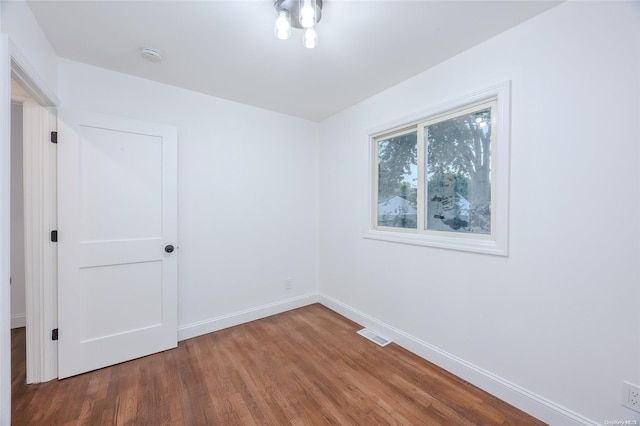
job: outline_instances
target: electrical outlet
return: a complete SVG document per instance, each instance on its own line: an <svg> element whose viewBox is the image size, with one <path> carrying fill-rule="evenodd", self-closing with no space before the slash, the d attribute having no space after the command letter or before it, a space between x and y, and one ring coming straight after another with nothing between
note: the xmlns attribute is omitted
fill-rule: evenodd
<svg viewBox="0 0 640 426"><path fill-rule="evenodd" d="M292 289L292 279L290 278L285 280L285 289L288 290Z"/></svg>
<svg viewBox="0 0 640 426"><path fill-rule="evenodd" d="M640 412L640 386L635 385L625 381L623 381L622 401L622 405L623 405L635 411Z"/></svg>

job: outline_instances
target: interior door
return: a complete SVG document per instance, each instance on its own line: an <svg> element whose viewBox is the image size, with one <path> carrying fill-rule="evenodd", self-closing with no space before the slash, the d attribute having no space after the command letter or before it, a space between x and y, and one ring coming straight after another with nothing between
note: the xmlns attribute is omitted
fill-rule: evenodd
<svg viewBox="0 0 640 426"><path fill-rule="evenodd" d="M176 127L79 111L60 109L59 113L58 136L58 255L59 262L58 315L59 338L58 377L63 378L172 348L177 346L177 136Z"/></svg>

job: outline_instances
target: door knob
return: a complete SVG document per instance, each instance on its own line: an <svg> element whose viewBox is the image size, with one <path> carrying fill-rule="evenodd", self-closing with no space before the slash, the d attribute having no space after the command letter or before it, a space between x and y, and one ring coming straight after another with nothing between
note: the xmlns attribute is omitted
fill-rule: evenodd
<svg viewBox="0 0 640 426"><path fill-rule="evenodd" d="M174 250L174 246L172 245L167 245L164 250L168 253L172 253Z"/></svg>

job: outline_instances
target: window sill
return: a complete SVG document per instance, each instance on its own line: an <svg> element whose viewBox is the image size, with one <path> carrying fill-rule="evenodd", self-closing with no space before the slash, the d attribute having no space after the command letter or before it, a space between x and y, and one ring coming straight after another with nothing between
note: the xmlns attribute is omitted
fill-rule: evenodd
<svg viewBox="0 0 640 426"><path fill-rule="evenodd" d="M363 238L392 242L457 250L502 256L508 256L506 237L502 240L489 237L482 238L482 237L462 235L463 236L447 236L420 234L405 232L384 231L372 229L364 233Z"/></svg>

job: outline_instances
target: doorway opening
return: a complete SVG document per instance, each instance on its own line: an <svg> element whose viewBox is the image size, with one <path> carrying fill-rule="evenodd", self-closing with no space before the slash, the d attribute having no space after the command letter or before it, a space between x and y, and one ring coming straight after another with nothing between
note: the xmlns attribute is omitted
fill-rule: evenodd
<svg viewBox="0 0 640 426"><path fill-rule="evenodd" d="M18 101L18 94L14 95L13 82L12 83L11 122L11 133L10 137L11 153L10 226L11 230L10 247L11 262L10 267L10 281L11 299L10 303L11 315L11 329L22 328L26 326L25 271L24 226L23 164L23 111L22 102Z"/></svg>
<svg viewBox="0 0 640 426"><path fill-rule="evenodd" d="M10 290L11 330L25 327L26 345L26 383L37 383L47 381L57 377L57 342L51 342L50 333L57 323L56 300L57 291L56 248L48 238L50 231L56 227L56 147L48 143L51 130L55 129L56 123L55 115L36 100L34 95L18 82L20 75L12 67L11 92L11 143L10 227L11 231L10 252L11 262L10 266L11 278Z"/></svg>

